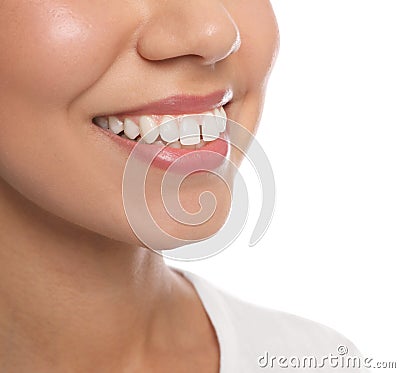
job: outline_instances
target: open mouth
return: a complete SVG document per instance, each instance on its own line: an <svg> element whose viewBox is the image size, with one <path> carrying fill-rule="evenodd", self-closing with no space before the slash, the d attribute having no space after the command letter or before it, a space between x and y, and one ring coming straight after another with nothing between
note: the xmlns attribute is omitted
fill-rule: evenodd
<svg viewBox="0 0 400 373"><path fill-rule="evenodd" d="M200 149L208 143L216 141L226 131L227 115L222 105L210 111L195 114L173 115L147 115L105 116L93 118L93 123L99 127L132 142L150 144L156 144L176 149Z"/></svg>

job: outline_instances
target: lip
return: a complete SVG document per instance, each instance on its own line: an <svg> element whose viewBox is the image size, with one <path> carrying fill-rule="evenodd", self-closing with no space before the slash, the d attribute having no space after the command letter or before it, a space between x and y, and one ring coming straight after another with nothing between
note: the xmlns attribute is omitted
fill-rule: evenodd
<svg viewBox="0 0 400 373"><path fill-rule="evenodd" d="M205 170L213 170L220 166L227 157L229 150L229 145L226 133L221 133L219 138L213 141L207 143L202 147L198 149L178 149L155 144L147 144L125 139L109 131L96 126L97 129L101 131L130 155L134 151L138 159L150 164L155 167L162 170L167 170L171 165L173 168L173 172L180 173L190 173ZM180 160L181 157L185 157Z"/></svg>
<svg viewBox="0 0 400 373"><path fill-rule="evenodd" d="M233 96L233 92L230 88L216 91L204 96L192 95L174 95L136 108L122 109L111 113L109 112L95 116L95 117L112 116L117 116L121 117L126 116L151 115L172 115L195 114L213 110L218 107L223 106L232 100Z"/></svg>
<svg viewBox="0 0 400 373"><path fill-rule="evenodd" d="M207 143L202 147L198 149L179 149L153 144L147 144L125 139L92 123L90 124L100 131L108 137L121 148L130 155L134 150L137 157L147 162L150 161L150 165L166 171L172 164L174 172L185 173L189 173L204 170L210 170L215 169L221 165L228 154L229 150L228 138L226 133L221 133L219 138L213 141ZM219 90L205 96L185 95L174 95L162 100L156 101L136 109L111 113L107 113L106 116L116 116L120 117L127 116L150 115L165 115L169 114L173 115L194 114L202 113L230 103L232 99L233 95L231 90ZM178 159L185 156L186 158Z"/></svg>

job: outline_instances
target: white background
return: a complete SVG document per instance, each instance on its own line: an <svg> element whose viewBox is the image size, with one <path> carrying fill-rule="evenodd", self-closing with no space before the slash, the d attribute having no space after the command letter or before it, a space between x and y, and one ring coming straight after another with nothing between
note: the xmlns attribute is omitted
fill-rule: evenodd
<svg viewBox="0 0 400 373"><path fill-rule="evenodd" d="M176 266L200 274L218 286L248 301L268 307L282 310L315 320L336 329L354 342L364 356L400 363L399 285L400 211L400 4L397 0L274 0L273 4L281 31L281 48L268 86L265 109L258 136L270 160L275 173L277 196L275 213L268 232L256 247L248 248L247 243L257 218L260 194L255 176L246 163L242 171L248 176L251 199L249 222L240 238L224 252L210 259L193 263L168 262Z"/></svg>

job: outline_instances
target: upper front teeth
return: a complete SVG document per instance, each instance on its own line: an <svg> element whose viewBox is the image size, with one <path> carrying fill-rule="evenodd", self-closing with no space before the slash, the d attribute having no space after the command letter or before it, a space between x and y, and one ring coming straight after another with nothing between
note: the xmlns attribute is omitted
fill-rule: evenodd
<svg viewBox="0 0 400 373"><path fill-rule="evenodd" d="M199 124L196 120L196 119L190 116L189 116L182 118L180 125L180 141L182 145L195 145L199 143L200 143L200 128Z"/></svg>
<svg viewBox="0 0 400 373"><path fill-rule="evenodd" d="M147 144L155 143L160 138L167 143L176 143L180 140L181 145L195 145L200 143L201 137L205 141L212 141L218 138L220 133L226 130L227 117L224 109L221 107L209 112L200 114L175 116L169 115L160 116L154 115L130 116L123 119L115 116L105 117L95 117L94 122L103 129L108 129L117 135L123 131L126 136L133 140L140 135Z"/></svg>
<svg viewBox="0 0 400 373"><path fill-rule="evenodd" d="M160 135L161 139L168 143L171 143L179 140L180 138L179 125L178 120L174 119L174 117L170 116L164 116L162 119L160 126Z"/></svg>
<svg viewBox="0 0 400 373"><path fill-rule="evenodd" d="M139 120L140 130L140 134L146 143L150 144L154 142L155 142L159 135L159 129L155 120L150 116L142 116Z"/></svg>
<svg viewBox="0 0 400 373"><path fill-rule="evenodd" d="M202 132L203 140L206 141L212 141L216 139L219 135L220 132L224 132L225 131L226 123L226 117L225 115L225 120L224 119L220 117L216 117L210 113L209 114L204 116L202 127ZM220 121L225 121L225 124L223 127Z"/></svg>

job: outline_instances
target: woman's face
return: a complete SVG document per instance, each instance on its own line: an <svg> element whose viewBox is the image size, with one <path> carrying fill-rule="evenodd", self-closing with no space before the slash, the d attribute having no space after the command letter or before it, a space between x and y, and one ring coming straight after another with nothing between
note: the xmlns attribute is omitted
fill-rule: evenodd
<svg viewBox="0 0 400 373"><path fill-rule="evenodd" d="M265 85L278 48L278 30L269 0L17 0L1 0L0 5L0 116L0 175L3 181L40 207L70 222L115 239L138 244L125 217L121 194L122 178L129 150L92 123L93 118L128 113L139 121L139 115L166 114L193 114L213 109L230 100L224 107L228 117L254 133L262 110ZM163 201L159 191L163 169L154 168L150 183L146 187L147 203L156 220L169 234L187 239L200 239L214 233L223 225L230 207L230 194L224 183L218 178L204 172L195 174L182 185L180 197L183 206L190 212L198 210L198 196L206 189L212 191L217 200L217 210L209 221L197 227L183 225L169 217L163 208ZM166 105L160 107L153 103L166 99Z"/></svg>

